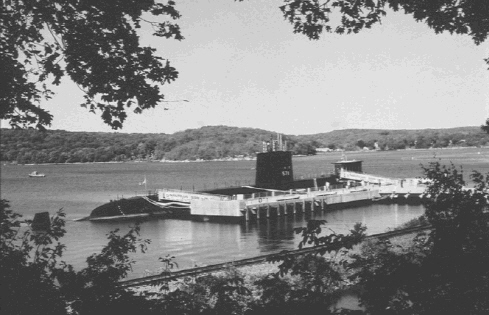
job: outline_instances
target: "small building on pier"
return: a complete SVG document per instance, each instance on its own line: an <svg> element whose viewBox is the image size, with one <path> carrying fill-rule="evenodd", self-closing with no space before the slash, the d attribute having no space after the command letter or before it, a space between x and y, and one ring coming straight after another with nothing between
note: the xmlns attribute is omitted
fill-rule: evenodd
<svg viewBox="0 0 489 315"><path fill-rule="evenodd" d="M339 176L342 169L346 171L354 172L358 173L362 173L362 162L364 161L358 160L344 160L333 163L335 175Z"/></svg>

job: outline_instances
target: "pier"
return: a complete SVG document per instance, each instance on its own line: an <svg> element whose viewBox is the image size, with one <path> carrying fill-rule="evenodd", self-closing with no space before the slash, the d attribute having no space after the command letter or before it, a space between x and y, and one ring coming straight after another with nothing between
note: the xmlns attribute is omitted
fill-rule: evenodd
<svg viewBox="0 0 489 315"><path fill-rule="evenodd" d="M390 202L412 202L419 202L426 189L426 185L422 184L420 179L398 179L366 174L362 170L362 160L349 160L345 157L340 161L334 163L334 172L329 175L305 179L293 179L292 153L286 150L286 146L279 135L277 139L263 144L263 152L257 154L255 185L251 186L231 187L200 192L190 192L161 190L157 193L159 201L174 205L178 204L190 209L190 216L196 219L209 220L213 219L236 220L259 220L301 213L332 210L332 208L343 207L383 200Z"/></svg>
<svg viewBox="0 0 489 315"><path fill-rule="evenodd" d="M340 178L362 183L364 185L373 185L378 188L380 196L387 199L394 200L404 201L409 198L412 200L417 198L419 202L425 195L427 186L423 183L421 179L415 178L390 178L376 175L354 172L343 169L341 169L339 173Z"/></svg>
<svg viewBox="0 0 489 315"><path fill-rule="evenodd" d="M327 186L315 188L309 188L302 190L291 190L287 192L281 191L271 191L247 195L236 195L229 199L220 200L198 199L191 200L190 205L190 214L193 216L198 216L210 218L216 217L243 218L247 221L253 219L257 220L301 213L319 211L325 211L335 206L346 206L354 204L372 202L373 199L380 197L379 190L368 187L363 187L336 189L331 189Z"/></svg>

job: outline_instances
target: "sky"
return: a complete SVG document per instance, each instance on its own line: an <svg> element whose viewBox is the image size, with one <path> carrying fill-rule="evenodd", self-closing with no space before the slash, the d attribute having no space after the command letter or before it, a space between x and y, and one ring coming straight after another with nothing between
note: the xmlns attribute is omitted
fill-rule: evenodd
<svg viewBox="0 0 489 315"><path fill-rule="evenodd" d="M178 22L186 40L181 41L153 37L149 28L142 30L141 39L142 43L153 47L179 71L179 79L162 89L166 100L171 101L139 114L130 113L121 132L132 133L173 133L179 131L213 125L257 128L293 135L313 134L348 128L405 129L444 128L481 125L489 115L489 70L483 59L489 57L489 41L477 47L468 36L436 34L425 23L417 23L411 16L389 11L382 23L353 35L324 34L319 41L312 41L300 34L293 34L292 25L285 21L279 9L281 0L267 1L249 0L242 2L227 0L190 1L175 1L182 17ZM83 102L81 91L66 78L61 86L53 88L57 94L51 101L41 104L55 116L51 129L79 131L113 132L99 117L78 106Z"/></svg>

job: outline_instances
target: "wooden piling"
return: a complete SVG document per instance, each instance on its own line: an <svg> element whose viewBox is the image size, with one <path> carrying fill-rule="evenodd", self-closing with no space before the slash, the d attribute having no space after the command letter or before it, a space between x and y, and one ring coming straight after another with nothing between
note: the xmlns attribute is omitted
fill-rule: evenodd
<svg viewBox="0 0 489 315"><path fill-rule="evenodd" d="M268 202L267 207L267 218L271 217L270 216L270 205Z"/></svg>

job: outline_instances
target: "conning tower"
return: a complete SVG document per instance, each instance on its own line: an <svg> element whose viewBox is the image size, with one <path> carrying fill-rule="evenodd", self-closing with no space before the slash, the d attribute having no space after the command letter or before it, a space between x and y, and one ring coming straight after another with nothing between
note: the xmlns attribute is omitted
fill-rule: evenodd
<svg viewBox="0 0 489 315"><path fill-rule="evenodd" d="M263 142L263 152L257 154L256 171L256 177L255 186L261 188L269 188L280 189L291 184L293 181L292 152L287 151L287 143L282 141L282 134L277 134L277 140L270 139L270 142Z"/></svg>

